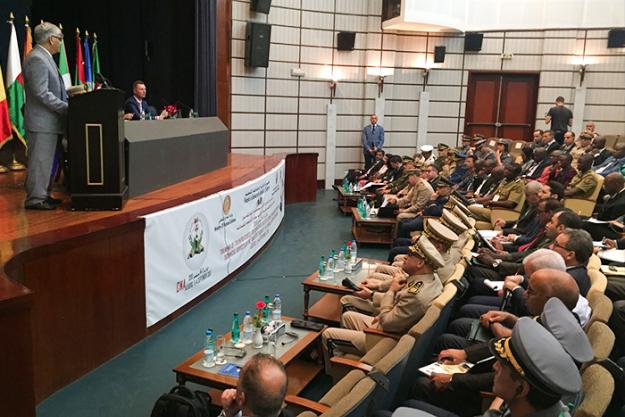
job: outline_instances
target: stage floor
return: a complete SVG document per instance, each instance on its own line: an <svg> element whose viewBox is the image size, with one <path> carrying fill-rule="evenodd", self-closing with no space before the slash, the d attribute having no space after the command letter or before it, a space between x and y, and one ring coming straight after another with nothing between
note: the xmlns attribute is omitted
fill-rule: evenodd
<svg viewBox="0 0 625 417"><path fill-rule="evenodd" d="M141 216L189 202L244 183L259 176L275 167L285 155L260 156L237 154L229 154L227 165L220 169L128 200L121 211L70 211L69 194L55 189L53 196L65 200L60 208L54 211L25 210L23 206L25 196L24 185L26 172L13 172L0 175L0 266L17 253L33 247L112 227L132 221Z"/></svg>

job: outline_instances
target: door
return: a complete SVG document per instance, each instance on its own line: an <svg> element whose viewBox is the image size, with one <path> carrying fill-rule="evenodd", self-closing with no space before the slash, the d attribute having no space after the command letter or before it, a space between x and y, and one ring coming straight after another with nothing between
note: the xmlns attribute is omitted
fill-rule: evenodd
<svg viewBox="0 0 625 417"><path fill-rule="evenodd" d="M498 72L494 73L476 72L470 72L468 83L464 133L468 135L481 134L487 137L497 137L518 140L531 140L535 124L539 78L538 73L512 73Z"/></svg>

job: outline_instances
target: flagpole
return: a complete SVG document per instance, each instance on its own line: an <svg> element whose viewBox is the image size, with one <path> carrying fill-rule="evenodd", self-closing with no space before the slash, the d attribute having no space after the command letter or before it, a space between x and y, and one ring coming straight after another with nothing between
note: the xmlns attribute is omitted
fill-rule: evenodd
<svg viewBox="0 0 625 417"><path fill-rule="evenodd" d="M16 156L16 149L17 143L21 142L19 140L14 142L13 145L13 149L12 156L13 158L12 162L9 167L11 171L22 171L26 169L25 165L17 161ZM26 30L29 30L29 20L28 16L25 16L25 24ZM12 14L11 12L11 16L12 18ZM25 59L25 54L24 57Z"/></svg>

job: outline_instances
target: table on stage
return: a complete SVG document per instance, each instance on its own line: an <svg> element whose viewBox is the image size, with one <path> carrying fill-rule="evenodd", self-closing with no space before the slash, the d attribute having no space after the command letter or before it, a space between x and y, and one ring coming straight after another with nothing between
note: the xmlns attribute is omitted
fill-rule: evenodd
<svg viewBox="0 0 625 417"><path fill-rule="evenodd" d="M304 288L304 317L308 319L314 319L330 325L337 325L340 321L341 310L340 299L342 296L351 294L353 291L343 286L341 283L344 278L348 278L357 284L361 282L370 274L375 271L376 266L380 264L388 264L384 261L371 259L362 259L361 266L350 274L343 272L335 272L333 278L323 278L319 276L319 272L317 270L304 280L302 284ZM315 304L309 307L311 290L325 293Z"/></svg>
<svg viewBox="0 0 625 417"><path fill-rule="evenodd" d="M362 195L360 192L356 192L350 193L345 191L342 186L333 185L333 187L337 192L338 208L342 214L347 215L352 215L352 208L356 206L358 199L362 197Z"/></svg>
<svg viewBox="0 0 625 417"><path fill-rule="evenodd" d="M321 331L317 332L293 327L289 323L294 319L284 316L282 320L287 323L286 330L299 336L292 343L288 343L292 338L286 334L279 337L276 346L276 356L285 366L289 380L287 394L292 395L298 395L324 367L320 364L305 357L307 352L311 349L318 349L318 358L322 357L320 341ZM178 383L183 384L187 382L192 382L219 390L237 387L238 378L218 373L226 365L216 365L210 368L202 367L203 351L199 351L195 354L173 369ZM263 345L263 349L257 349L247 344L245 348L246 354L244 358L227 357L227 362L242 367L251 356L257 353L266 353L268 345ZM224 338L230 340L232 334L228 333ZM217 399L212 391L213 401Z"/></svg>

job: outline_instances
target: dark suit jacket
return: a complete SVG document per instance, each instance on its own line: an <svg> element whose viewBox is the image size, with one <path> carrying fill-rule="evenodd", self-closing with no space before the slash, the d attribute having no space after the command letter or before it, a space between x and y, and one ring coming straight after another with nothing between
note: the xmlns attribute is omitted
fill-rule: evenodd
<svg viewBox="0 0 625 417"><path fill-rule="evenodd" d="M606 221L613 220L617 219L625 214L625 189L617 194L613 197L609 198L605 203L597 205L598 212L597 219L599 220Z"/></svg>
<svg viewBox="0 0 625 417"><path fill-rule="evenodd" d="M593 167L601 164L606 161L606 159L610 157L611 155L610 150L609 152L607 148L604 148L601 152L594 157Z"/></svg>
<svg viewBox="0 0 625 417"><path fill-rule="evenodd" d="M554 140L550 145L546 147L546 152L548 156L552 151L557 150L558 150L562 147L561 146L558 142Z"/></svg>
<svg viewBox="0 0 625 417"><path fill-rule="evenodd" d="M535 180L539 178L542 174L544 170L548 165L549 167L550 161L547 159L545 159L537 164L535 169L532 168L528 171L533 171L531 175L527 175L527 178Z"/></svg>
<svg viewBox="0 0 625 417"><path fill-rule="evenodd" d="M131 95L126 101L124 105L124 114L133 113L133 117L132 120L140 120L142 111L145 115L150 114L147 101L144 99L141 103L141 107L135 98Z"/></svg>
<svg viewBox="0 0 625 417"><path fill-rule="evenodd" d="M580 265L573 267L567 268L566 272L570 274L574 278L578 285L581 295L585 297L591 285L589 275L588 277L587 269L585 265Z"/></svg>

